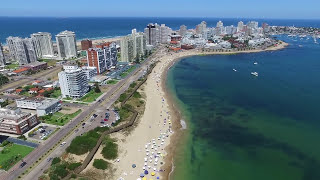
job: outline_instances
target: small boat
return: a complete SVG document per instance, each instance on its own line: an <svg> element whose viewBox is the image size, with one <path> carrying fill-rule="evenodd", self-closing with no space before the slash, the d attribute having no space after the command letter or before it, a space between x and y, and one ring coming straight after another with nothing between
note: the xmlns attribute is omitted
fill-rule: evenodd
<svg viewBox="0 0 320 180"><path fill-rule="evenodd" d="M234 68L233 71L237 72L236 68L235 70Z"/></svg>
<svg viewBox="0 0 320 180"><path fill-rule="evenodd" d="M251 75L258 77L258 72L251 72Z"/></svg>
<svg viewBox="0 0 320 180"><path fill-rule="evenodd" d="M301 45L299 45L299 47L304 47Z"/></svg>
<svg viewBox="0 0 320 180"><path fill-rule="evenodd" d="M252 64L256 65L259 63L255 62Z"/></svg>

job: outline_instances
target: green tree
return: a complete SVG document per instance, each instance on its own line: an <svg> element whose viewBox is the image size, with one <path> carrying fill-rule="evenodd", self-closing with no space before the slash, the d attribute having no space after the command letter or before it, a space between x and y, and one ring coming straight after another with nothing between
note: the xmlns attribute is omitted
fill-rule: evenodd
<svg viewBox="0 0 320 180"><path fill-rule="evenodd" d="M95 92L97 93L101 93L101 91L99 87L99 85L96 81L95 86Z"/></svg>
<svg viewBox="0 0 320 180"><path fill-rule="evenodd" d="M108 168L108 162L107 162L102 159L95 159L93 163L93 165L95 168L104 170Z"/></svg>

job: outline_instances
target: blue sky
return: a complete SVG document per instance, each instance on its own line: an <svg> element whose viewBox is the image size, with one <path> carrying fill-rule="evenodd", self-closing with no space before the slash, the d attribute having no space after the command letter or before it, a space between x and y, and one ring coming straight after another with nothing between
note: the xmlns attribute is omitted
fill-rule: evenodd
<svg viewBox="0 0 320 180"><path fill-rule="evenodd" d="M320 19L320 0L234 0L153 0L5 0L1 0L0 5L0 16L38 16L69 17L85 16L96 17L100 16L107 17L113 16L120 17L184 17L222 17L227 18L231 17L252 18L279 18L302 19Z"/></svg>

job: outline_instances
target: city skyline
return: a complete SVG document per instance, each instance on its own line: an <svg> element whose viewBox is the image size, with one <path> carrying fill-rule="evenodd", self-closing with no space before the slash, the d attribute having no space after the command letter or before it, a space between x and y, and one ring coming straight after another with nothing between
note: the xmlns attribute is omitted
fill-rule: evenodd
<svg viewBox="0 0 320 180"><path fill-rule="evenodd" d="M74 1L66 1L57 0L53 3L49 4L45 4L38 0L34 0L26 2L19 2L17 0L7 1L1 3L0 12L0 16L12 16L19 17L23 16L42 17L210 17L233 18L265 18L288 19L320 19L320 13L317 8L320 4L320 2L312 0L302 1L304 2L284 0L282 2L273 0L266 2L242 1L214 2L207 0L203 0L196 3L189 1L174 1L164 0L160 2L153 2L151 3L145 0L133 1L126 0L119 2L96 0L90 2L93 4L98 3L100 5L93 8L88 9L88 4L81 1L76 4ZM145 8L146 5L152 8ZM78 8L73 8L75 4Z"/></svg>

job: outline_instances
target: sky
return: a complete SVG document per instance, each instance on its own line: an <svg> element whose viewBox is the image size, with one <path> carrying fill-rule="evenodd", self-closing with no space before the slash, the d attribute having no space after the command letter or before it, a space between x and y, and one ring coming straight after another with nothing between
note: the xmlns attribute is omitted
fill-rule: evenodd
<svg viewBox="0 0 320 180"><path fill-rule="evenodd" d="M234 18L267 18L290 19L320 19L320 0L217 0L132 0L5 0L1 0L0 5L0 16L16 16L53 17L211 17Z"/></svg>

